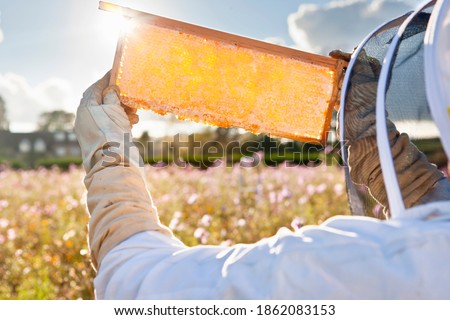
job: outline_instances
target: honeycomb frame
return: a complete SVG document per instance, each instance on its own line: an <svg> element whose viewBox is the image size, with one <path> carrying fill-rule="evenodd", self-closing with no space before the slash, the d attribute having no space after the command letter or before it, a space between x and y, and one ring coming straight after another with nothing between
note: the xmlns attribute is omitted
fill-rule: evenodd
<svg viewBox="0 0 450 320"><path fill-rule="evenodd" d="M339 83L344 65L343 61L272 44L126 8L101 2L100 9L118 12L129 18L133 27L127 29L119 39L111 75L111 84L120 86L122 102L131 108L150 109L159 114L173 113L181 118L223 127L239 127L254 133L263 133L310 143L325 144L333 110L336 104Z"/></svg>

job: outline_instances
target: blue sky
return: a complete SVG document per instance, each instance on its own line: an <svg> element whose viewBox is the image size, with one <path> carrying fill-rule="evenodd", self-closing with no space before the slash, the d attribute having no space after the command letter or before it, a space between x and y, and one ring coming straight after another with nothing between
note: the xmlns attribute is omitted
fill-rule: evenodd
<svg viewBox="0 0 450 320"><path fill-rule="evenodd" d="M39 112L62 108L74 112L84 90L111 68L117 40L119 18L115 15L97 10L98 0L26 0L0 0L0 94L6 101L12 129L18 131L31 130ZM324 54L331 48L350 49L360 41L364 35L382 22L414 7L420 1L368 0L313 1L291 0L115 0L114 3L220 30L262 40L266 39L304 50ZM153 118L149 115L143 115L143 121Z"/></svg>

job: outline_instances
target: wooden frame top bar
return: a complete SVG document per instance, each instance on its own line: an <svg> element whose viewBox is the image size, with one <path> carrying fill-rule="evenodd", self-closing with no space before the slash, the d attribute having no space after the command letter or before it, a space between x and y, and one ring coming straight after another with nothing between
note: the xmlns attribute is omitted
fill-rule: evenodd
<svg viewBox="0 0 450 320"><path fill-rule="evenodd" d="M308 63L333 68L333 69L341 65L337 60L330 57L305 52L253 39L200 26L180 21L159 16L125 7L102 1L99 1L99 9L120 14L125 17L142 19L151 24L161 27L195 35L206 38L219 41L246 48L256 50L270 54L279 55L294 59L298 59Z"/></svg>

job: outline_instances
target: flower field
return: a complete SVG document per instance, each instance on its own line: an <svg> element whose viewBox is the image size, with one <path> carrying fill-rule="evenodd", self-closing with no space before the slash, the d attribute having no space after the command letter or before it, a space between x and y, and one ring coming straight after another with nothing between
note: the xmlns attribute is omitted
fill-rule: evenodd
<svg viewBox="0 0 450 320"><path fill-rule="evenodd" d="M251 169L236 165L232 167L223 166L201 170L193 168L163 167L146 167L149 187L163 223L170 226L178 237L188 245L207 244L221 244L227 246L242 242L249 243L274 234L281 226L296 230L303 225L320 223L332 215L348 213L347 200L342 168L322 166L311 168L301 166L289 167L285 165L274 167L258 166ZM85 207L85 191L82 181L85 172L79 167L71 167L67 172L58 169L14 170L2 166L0 170L1 185L0 193L0 299L90 299L94 297L92 284L95 274L90 265L86 236L88 219Z"/></svg>

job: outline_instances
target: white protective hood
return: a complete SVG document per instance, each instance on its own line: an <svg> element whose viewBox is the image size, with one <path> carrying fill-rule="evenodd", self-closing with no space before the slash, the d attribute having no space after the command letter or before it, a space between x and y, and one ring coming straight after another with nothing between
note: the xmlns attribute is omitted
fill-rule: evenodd
<svg viewBox="0 0 450 320"><path fill-rule="evenodd" d="M357 59L363 54L380 61L382 66L378 81L378 89L373 102L376 107L376 137L380 162L386 191L388 198L391 218L420 218L429 215L431 211L438 214L447 212L450 207L450 201L432 201L406 209L400 188L389 143L386 114L396 126L398 131L407 133L413 141L435 138L439 145L439 139L445 152L441 150L441 157L450 156L450 1L431 1L421 6L415 11L404 15L389 22L378 28L362 42L352 56L342 88L340 119L340 133L344 163L347 164L348 152L344 128L346 124L346 96L352 84L352 78L355 74L354 66ZM350 206L354 214L366 214L375 208L377 204L362 188L351 181L348 166L346 166L347 184Z"/></svg>
<svg viewBox="0 0 450 320"><path fill-rule="evenodd" d="M450 159L450 1L438 1L432 14L425 37L424 59L427 97L434 120L441 133L441 139L448 158Z"/></svg>

